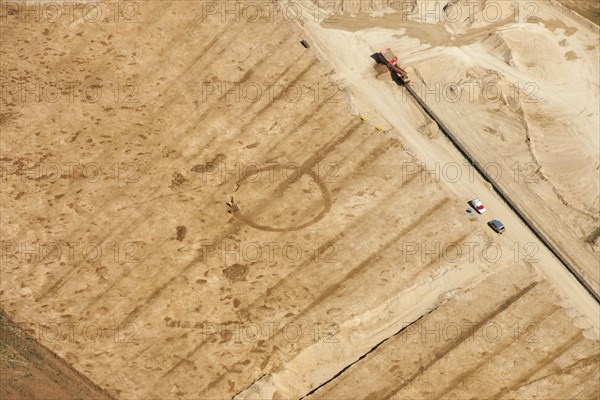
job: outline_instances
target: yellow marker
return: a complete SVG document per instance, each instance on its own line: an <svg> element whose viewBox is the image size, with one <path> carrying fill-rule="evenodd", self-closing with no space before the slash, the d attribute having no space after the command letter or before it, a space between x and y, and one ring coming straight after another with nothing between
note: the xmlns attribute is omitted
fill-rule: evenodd
<svg viewBox="0 0 600 400"><path fill-rule="evenodd" d="M378 125L374 127L376 128L375 129L379 131L383 130L382 129L382 127Z"/></svg>
<svg viewBox="0 0 600 400"><path fill-rule="evenodd" d="M367 119L367 117L365 116L361 116L361 120L364 121L368 120Z"/></svg>

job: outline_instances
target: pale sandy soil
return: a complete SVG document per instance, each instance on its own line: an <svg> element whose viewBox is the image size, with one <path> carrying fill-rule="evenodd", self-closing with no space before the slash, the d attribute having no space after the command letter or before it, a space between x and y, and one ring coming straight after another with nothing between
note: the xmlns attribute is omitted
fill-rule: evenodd
<svg viewBox="0 0 600 400"><path fill-rule="evenodd" d="M25 83L68 81L93 82L105 89L115 84L136 83L135 103L108 91L98 102L83 102L79 91L73 101L3 98L0 159L8 169L24 163L26 173L6 173L1 183L1 231L4 251L0 273L0 301L9 316L38 330L75 323L74 334L40 339L73 367L117 398L210 399L239 397L298 398L317 390L311 396L354 398L376 393L378 398L497 397L524 398L560 390L570 397L593 398L598 396L598 306L478 176L455 183L428 178L421 172L437 163L463 162L460 156L430 125L420 109L403 99L400 89L374 70L369 51L389 38L386 30L355 31L286 22L281 16L253 23L202 18L202 5L196 1L146 2L139 7L139 23L26 23L11 14L0 26L0 75L2 82ZM266 85L270 82L299 84L305 94L293 102L280 92L254 100L207 94L206 84ZM422 63L429 45L399 35L399 55L404 50ZM235 177L235 165L277 165L256 179ZM466 200L479 195L490 209L484 217L465 216ZM63 243L61 257L37 260L36 244ZM103 171L97 181L77 167L71 175L65 165L92 163ZM507 234L497 237L484 222L497 217L507 224ZM437 322L441 328L432 335L395 334L404 329L421 329ZM449 338L448 328L466 325L478 329ZM439 26L430 30L413 21L411 28L438 39ZM233 195L241 207L240 213L228 214L225 202ZM103 249L97 258L81 251L90 243ZM235 248L255 249L258 243L264 252L257 258ZM281 173L301 169L305 175L293 181ZM230 171L222 175L204 167L211 162ZM281 247L300 249L299 258L281 251ZM306 50L298 42L307 37L312 47ZM51 162L63 167L52 176ZM500 326L500 337L489 336ZM41 174L32 165L44 165Z"/></svg>
<svg viewBox="0 0 600 400"><path fill-rule="evenodd" d="M357 327L345 326L340 330L340 342L335 345L305 350L303 354L285 364L282 370L264 378L239 396L239 398L292 398L297 393L311 388L305 384L321 372L324 377L329 364L324 364L312 369L307 368L308 359L331 357L331 351L342 352L344 348L365 346L366 356L359 360L348 358L346 365L352 365L335 379L319 388L311 397L324 399L379 398L407 399L470 398L477 392L477 398L592 398L600 391L597 371L599 359L597 343L586 341L556 304L538 300L553 291L547 283L531 282L527 272L520 267L507 269L486 279L471 290L465 292L438 306L413 325L401 332L381 332L381 322L371 325L370 318L360 318L360 330L389 337L387 341L364 343L370 339L354 333ZM460 314L463 322L458 322L450 316ZM495 292L498 296L487 296L486 292Z"/></svg>
<svg viewBox="0 0 600 400"><path fill-rule="evenodd" d="M324 52L335 52L331 62L336 64L340 79L350 85L356 83L356 77L374 76L371 60L360 58L358 54L390 47L401 57L401 63L408 68L415 89L484 165L490 165L502 186L513 195L516 202L572 261L598 291L600 279L600 245L598 236L600 205L600 115L598 109L600 64L597 33L562 14L546 2L525 3L517 16L511 4L499 2L503 7L495 24L483 16L491 13L482 11L463 23L446 22L434 13L411 13L403 17L393 12L385 15L347 12L325 20L316 35L326 42ZM429 8L417 7L416 11L436 9L427 2Z"/></svg>

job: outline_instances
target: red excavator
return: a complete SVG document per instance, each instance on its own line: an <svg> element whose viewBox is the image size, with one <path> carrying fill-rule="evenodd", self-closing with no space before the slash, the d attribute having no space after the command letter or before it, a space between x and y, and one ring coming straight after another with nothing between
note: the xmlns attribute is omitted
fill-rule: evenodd
<svg viewBox="0 0 600 400"><path fill-rule="evenodd" d="M387 48L377 53L373 54L371 57L375 59L378 63L385 64L390 71L395 74L402 84L408 84L410 81L407 72L398 65L398 57L394 55L390 48Z"/></svg>

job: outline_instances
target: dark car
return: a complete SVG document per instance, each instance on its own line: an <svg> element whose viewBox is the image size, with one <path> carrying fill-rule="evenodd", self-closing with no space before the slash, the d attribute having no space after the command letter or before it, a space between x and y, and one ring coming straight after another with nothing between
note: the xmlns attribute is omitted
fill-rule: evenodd
<svg viewBox="0 0 600 400"><path fill-rule="evenodd" d="M505 227L500 221L496 220L492 220L488 222L488 226L497 233L500 234L501 234L505 231Z"/></svg>

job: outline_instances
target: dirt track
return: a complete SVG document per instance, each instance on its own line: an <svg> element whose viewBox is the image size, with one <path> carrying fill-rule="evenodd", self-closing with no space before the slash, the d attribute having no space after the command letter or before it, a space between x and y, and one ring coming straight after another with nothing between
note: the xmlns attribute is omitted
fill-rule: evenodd
<svg viewBox="0 0 600 400"><path fill-rule="evenodd" d="M464 147L462 143L456 136L434 112L429 107L412 88L409 84L397 81L397 83L410 93L414 99L432 120L446 137L483 179L492 187L494 191L509 207L529 229L536 237L560 262L573 276L577 281L594 299L598 303L600 303L600 296L588 281L589 277L582 276L579 269L568 259L565 256L543 232L543 228L537 226L527 214L525 214L512 198L500 186L496 184L496 176L489 173L485 165L481 165L475 157ZM392 78L396 81L396 77L392 74ZM387 60L382 63L387 65Z"/></svg>
<svg viewBox="0 0 600 400"><path fill-rule="evenodd" d="M23 22L16 12L0 24L0 78L14 94L3 92L1 130L3 177L1 184L2 243L1 296L3 309L17 322L53 327L77 323L74 340L53 339L51 348L77 370L118 398L227 398L262 393L275 397L301 397L348 369L310 396L354 397L365 387L378 397L501 396L529 397L532 393L552 393L559 384L566 395L592 398L598 394L598 331L590 320L598 311L577 285L563 276L550 255L538 246L532 237L480 180L451 186L423 173L435 162L461 161L446 143L420 136L417 129L427 121L417 109L406 107L403 115L386 121L386 108L367 95L374 85L391 90L393 83L377 78L375 70L350 70L329 64L325 35L304 50L300 26L277 17L257 22L222 20L220 14L207 16L200 2L142 2L135 22L102 21ZM492 322L502 327L501 338L467 340L467 332L450 341L443 330L423 338L411 330L439 322L443 328L467 323L488 329ZM475 193L486 198L490 216L499 216L510 227L506 236L495 236L485 225L485 218L465 216L466 200ZM64 86L57 102L48 91L21 98L18 84L38 85L79 81L73 92ZM539 340L529 344L507 333L516 325ZM228 215L226 203L233 195L241 213ZM358 118L357 110L370 116L365 123ZM392 108L395 94L389 91L386 98ZM358 60L370 53L350 52ZM496 382L498 367L507 373ZM450 368L461 361L469 368Z"/></svg>

